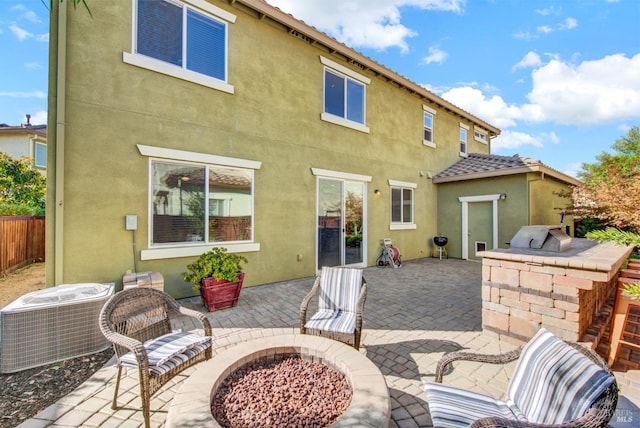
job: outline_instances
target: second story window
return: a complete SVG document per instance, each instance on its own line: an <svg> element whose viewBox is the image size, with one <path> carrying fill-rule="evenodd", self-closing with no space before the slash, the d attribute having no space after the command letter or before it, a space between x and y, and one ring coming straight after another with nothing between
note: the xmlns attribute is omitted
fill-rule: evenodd
<svg viewBox="0 0 640 428"><path fill-rule="evenodd" d="M434 135L434 118L437 112L438 111L428 106L423 104L423 134L422 139L424 145L434 148L436 147Z"/></svg>
<svg viewBox="0 0 640 428"><path fill-rule="evenodd" d="M365 118L365 89L363 84L346 76L342 76L330 70L325 70L325 112L357 123L364 124Z"/></svg>
<svg viewBox="0 0 640 428"><path fill-rule="evenodd" d="M484 144L488 144L487 132L483 130L475 128L474 129L474 140L475 140Z"/></svg>
<svg viewBox="0 0 640 428"><path fill-rule="evenodd" d="M466 156L467 154L467 142L468 126L465 125L461 123L460 126L459 138L460 140L460 155L462 156Z"/></svg>
<svg viewBox="0 0 640 428"><path fill-rule="evenodd" d="M324 74L324 94L322 119L329 122L348 127L364 132L369 132L369 128L365 127L366 117L366 85L370 83L370 79L358 73L327 58L321 57L321 62L325 65Z"/></svg>
<svg viewBox="0 0 640 428"><path fill-rule="evenodd" d="M423 141L426 143L433 143L433 116L432 114L428 112L424 112L424 126Z"/></svg>
<svg viewBox="0 0 640 428"><path fill-rule="evenodd" d="M136 52L143 55L195 72L221 80L226 82L226 23L197 11L183 4L160 0L137 0L137 13Z"/></svg>

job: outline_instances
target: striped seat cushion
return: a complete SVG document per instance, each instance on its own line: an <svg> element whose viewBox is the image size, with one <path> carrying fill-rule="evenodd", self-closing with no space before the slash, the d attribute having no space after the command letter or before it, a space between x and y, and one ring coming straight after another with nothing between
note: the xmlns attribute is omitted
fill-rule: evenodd
<svg viewBox="0 0 640 428"><path fill-rule="evenodd" d="M163 366L176 357L181 357L188 354L193 348L201 346L207 347L211 346L211 337L185 332L172 332L146 342L144 344L150 367L156 367ZM120 357L120 365L134 367L138 365L136 358L133 352L129 352Z"/></svg>
<svg viewBox="0 0 640 428"><path fill-rule="evenodd" d="M310 318L305 325L306 328L327 331L343 333L353 333L355 329L355 322L356 314L352 312L334 311L328 311L319 311Z"/></svg>
<svg viewBox="0 0 640 428"><path fill-rule="evenodd" d="M306 328L343 333L354 333L358 299L362 285L362 269L323 267L320 276L320 293L318 303L318 312L311 317L305 325Z"/></svg>
<svg viewBox="0 0 640 428"><path fill-rule="evenodd" d="M573 420L583 415L601 394L614 382L615 378L578 351L565 343L543 328L524 346L506 394L523 413L528 421L543 424L556 424Z"/></svg>
<svg viewBox="0 0 640 428"><path fill-rule="evenodd" d="M211 346L211 343L203 343L188 349L184 352L176 355L171 358L165 362L161 365L157 366L150 366L150 374L158 376L167 372L177 366L190 359L196 355L204 351Z"/></svg>
<svg viewBox="0 0 640 428"><path fill-rule="evenodd" d="M478 419L485 417L498 417L512 419L525 420L517 408L511 403L495 399L486 395L463 389L438 383L426 381L424 385L428 405L434 427L466 427Z"/></svg>

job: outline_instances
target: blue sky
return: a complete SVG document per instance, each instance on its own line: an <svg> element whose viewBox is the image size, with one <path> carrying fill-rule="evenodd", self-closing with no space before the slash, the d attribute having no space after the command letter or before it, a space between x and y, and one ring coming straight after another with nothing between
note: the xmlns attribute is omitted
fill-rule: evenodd
<svg viewBox="0 0 640 428"><path fill-rule="evenodd" d="M602 151L611 151L611 145L626 134L631 126L640 125L640 0L267 0L272 4L313 26L501 129L503 134L492 141L492 154L518 155L539 159L546 165L574 176L582 163L593 163ZM0 122L15 125L25 122L27 113L32 115L31 123L46 123L48 19L47 0L0 0L0 43L5 61L0 69Z"/></svg>

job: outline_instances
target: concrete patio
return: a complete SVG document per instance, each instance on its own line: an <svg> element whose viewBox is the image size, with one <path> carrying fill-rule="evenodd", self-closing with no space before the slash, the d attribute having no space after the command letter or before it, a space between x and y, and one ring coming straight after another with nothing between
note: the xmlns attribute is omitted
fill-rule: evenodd
<svg viewBox="0 0 640 428"><path fill-rule="evenodd" d="M361 352L376 364L385 377L390 394L392 411L390 427L431 427L431 421L421 381L432 379L437 360L446 352L466 349L477 352L498 353L514 349L514 344L499 341L495 335L481 332L481 264L463 260L426 258L407 262L399 269L371 267L364 270L369 290L365 310ZM312 286L313 277L243 289L238 307L207 313L214 330L214 352L223 350L247 339L298 332L300 302ZM143 427L143 418L139 408L137 373L131 371L121 385L119 404L125 407L114 411L111 406L116 371L112 361L72 393L18 427L23 428L48 427ZM465 363L445 377L444 382L501 397L506 389L514 363L505 367L476 363ZM634 427L640 423L640 370L616 365L614 369L621 395L617 411L610 423L613 427ZM193 373L194 367L177 377L151 399L153 426L163 427L172 398L186 377ZM183 306L205 311L198 297L179 301ZM197 326L184 323L176 326L189 331Z"/></svg>

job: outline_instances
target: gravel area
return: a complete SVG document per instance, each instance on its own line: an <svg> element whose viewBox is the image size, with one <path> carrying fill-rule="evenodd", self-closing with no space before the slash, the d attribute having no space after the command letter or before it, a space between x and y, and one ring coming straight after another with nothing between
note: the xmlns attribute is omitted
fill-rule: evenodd
<svg viewBox="0 0 640 428"><path fill-rule="evenodd" d="M325 364L303 360L298 356L289 355L259 359L242 367L231 374L222 384L216 393L212 405L212 413L220 425L226 428L307 427L321 428L331 426L348 408L352 395L352 390L343 373L331 368Z"/></svg>
<svg viewBox="0 0 640 428"><path fill-rule="evenodd" d="M107 362L113 355L113 350L110 348L105 351L90 355L71 359L14 373L0 374L0 427L5 428L15 427L25 420L32 417L60 399L80 385Z"/></svg>

